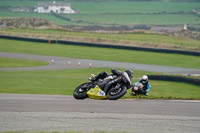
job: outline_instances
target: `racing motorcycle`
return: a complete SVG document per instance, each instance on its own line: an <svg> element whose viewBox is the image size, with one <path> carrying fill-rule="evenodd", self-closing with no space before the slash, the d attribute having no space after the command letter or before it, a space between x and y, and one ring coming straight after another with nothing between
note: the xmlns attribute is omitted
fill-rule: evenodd
<svg viewBox="0 0 200 133"><path fill-rule="evenodd" d="M139 83L135 83L132 88L132 96L137 95L143 94L142 95L144 94L143 87L144 87L143 84L138 82Z"/></svg>
<svg viewBox="0 0 200 133"><path fill-rule="evenodd" d="M122 73L117 72L117 74L115 72L115 70L111 69L111 72L115 74L107 77L106 78L95 81L90 81L82 84L77 87L74 91L73 95L75 99L83 99L87 98L94 99L103 99L116 100L120 98L126 94L128 90L131 86L131 79L133 75L131 70L126 70L126 71Z"/></svg>

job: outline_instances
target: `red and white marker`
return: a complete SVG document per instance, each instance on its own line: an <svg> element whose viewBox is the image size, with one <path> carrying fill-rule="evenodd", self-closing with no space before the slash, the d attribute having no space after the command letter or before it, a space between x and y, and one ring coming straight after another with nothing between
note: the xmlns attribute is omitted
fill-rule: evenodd
<svg viewBox="0 0 200 133"><path fill-rule="evenodd" d="M81 62L78 62L78 66L80 67L81 66Z"/></svg>
<svg viewBox="0 0 200 133"><path fill-rule="evenodd" d="M92 63L89 63L89 68L92 68Z"/></svg>
<svg viewBox="0 0 200 133"><path fill-rule="evenodd" d="M54 64L54 59L51 59L50 64Z"/></svg>

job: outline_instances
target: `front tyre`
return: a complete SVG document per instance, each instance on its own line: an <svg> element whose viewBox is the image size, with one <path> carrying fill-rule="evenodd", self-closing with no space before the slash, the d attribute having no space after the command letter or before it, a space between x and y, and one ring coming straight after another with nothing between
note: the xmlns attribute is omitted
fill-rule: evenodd
<svg viewBox="0 0 200 133"><path fill-rule="evenodd" d="M117 88L115 87L110 89L107 94L107 98L110 100L116 100L120 98L126 94L127 92L127 87L123 85L121 85L121 86Z"/></svg>
<svg viewBox="0 0 200 133"><path fill-rule="evenodd" d="M88 83L84 83L80 85L79 85L74 91L73 95L75 99L83 99L88 98L87 92L88 92L90 84Z"/></svg>

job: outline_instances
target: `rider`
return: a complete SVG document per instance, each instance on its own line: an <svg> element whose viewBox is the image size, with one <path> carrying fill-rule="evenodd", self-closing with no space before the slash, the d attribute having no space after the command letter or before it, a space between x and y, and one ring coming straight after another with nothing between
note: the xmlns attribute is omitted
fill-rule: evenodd
<svg viewBox="0 0 200 133"><path fill-rule="evenodd" d="M121 71L115 69L111 69L112 74L108 75L105 71L102 72L97 75L92 74L92 76L88 79L93 82L99 80L99 79L103 79L110 76L113 77L118 76L122 74ZM126 70L125 72L127 73L130 78L130 80L131 80L133 76L133 72L130 70Z"/></svg>
<svg viewBox="0 0 200 133"><path fill-rule="evenodd" d="M137 82L133 84L133 86L138 83L142 83L143 87L142 92L142 94L147 96L149 91L151 87L150 83L148 79L148 76L146 75L144 75L141 80L140 80ZM133 96L135 93L132 88L132 92Z"/></svg>

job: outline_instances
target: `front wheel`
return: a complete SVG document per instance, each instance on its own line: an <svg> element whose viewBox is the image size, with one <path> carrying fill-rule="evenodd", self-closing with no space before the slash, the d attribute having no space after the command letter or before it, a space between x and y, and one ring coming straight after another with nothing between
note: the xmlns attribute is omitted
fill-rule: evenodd
<svg viewBox="0 0 200 133"><path fill-rule="evenodd" d="M80 85L79 85L74 91L73 95L75 99L83 99L88 98L88 97L87 93L90 87L89 88L90 84L88 83L84 83Z"/></svg>
<svg viewBox="0 0 200 133"><path fill-rule="evenodd" d="M116 88L116 87L110 89L107 94L107 98L110 100L116 100L120 98L126 94L127 92L127 87L123 85L121 85L121 86Z"/></svg>

